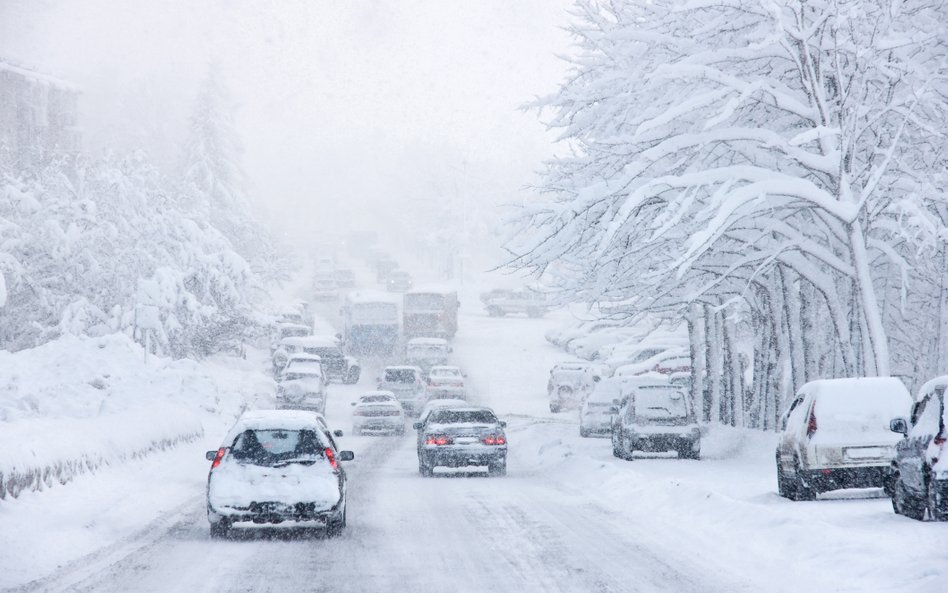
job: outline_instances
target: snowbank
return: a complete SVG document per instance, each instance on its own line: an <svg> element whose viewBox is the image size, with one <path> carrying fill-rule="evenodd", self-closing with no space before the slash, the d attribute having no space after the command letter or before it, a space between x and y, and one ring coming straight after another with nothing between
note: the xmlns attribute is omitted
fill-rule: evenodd
<svg viewBox="0 0 948 593"><path fill-rule="evenodd" d="M232 418L256 392L272 392L272 383L245 362L225 359L200 364L193 361L153 358L145 365L141 347L120 333L98 338L66 336L37 348L13 353L0 351L0 498L15 497L25 490L40 490L70 481L76 475L133 459L199 438L208 422L219 422L221 412ZM233 368L242 363L248 368Z"/></svg>

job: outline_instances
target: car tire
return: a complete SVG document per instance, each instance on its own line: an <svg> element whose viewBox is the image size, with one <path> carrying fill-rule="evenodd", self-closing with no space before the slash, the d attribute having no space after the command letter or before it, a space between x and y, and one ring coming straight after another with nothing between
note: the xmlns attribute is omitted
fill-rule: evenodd
<svg viewBox="0 0 948 593"><path fill-rule="evenodd" d="M680 460L681 459L700 460L700 450L696 450L690 446L683 449L678 452Z"/></svg>
<svg viewBox="0 0 948 593"><path fill-rule="evenodd" d="M580 430L580 436L583 438L590 438L592 433L588 430L581 427Z"/></svg>
<svg viewBox="0 0 948 593"><path fill-rule="evenodd" d="M915 520L920 521L924 519L926 509L924 504L916 499L910 494L906 490L900 478L896 479L892 501L893 511L897 514L905 516Z"/></svg>
<svg viewBox="0 0 948 593"><path fill-rule="evenodd" d="M551 402L549 406L551 413L559 413L561 410L561 406L557 404L552 403Z"/></svg>
<svg viewBox="0 0 948 593"><path fill-rule="evenodd" d="M930 477L928 481L926 504L929 516L932 521L937 521L941 522L948 521L948 501L943 496L939 496L937 481Z"/></svg>
<svg viewBox="0 0 948 593"><path fill-rule="evenodd" d="M798 501L812 501L816 499L817 492L812 486L807 483L803 475L803 471L799 463L799 459L795 463L795 471L793 485L793 489L794 495L793 500Z"/></svg>
<svg viewBox="0 0 948 593"><path fill-rule="evenodd" d="M793 487L793 483L785 474L780 463L779 453L776 458L777 486L779 496L791 500L795 500L795 493Z"/></svg>
<svg viewBox="0 0 948 593"><path fill-rule="evenodd" d="M614 430L611 437L612 444L612 448L613 456L617 458L622 458L621 449L620 451L619 444Z"/></svg>
<svg viewBox="0 0 948 593"><path fill-rule="evenodd" d="M231 520L224 518L216 522L210 522L210 537L213 539L225 539L229 535L231 526Z"/></svg>
<svg viewBox="0 0 948 593"><path fill-rule="evenodd" d="M502 462L492 463L488 465L488 475L498 477L506 475L506 461L505 458Z"/></svg>
<svg viewBox="0 0 948 593"><path fill-rule="evenodd" d="M422 477L432 477L434 468L426 462L423 458L419 458L419 472Z"/></svg>
<svg viewBox="0 0 948 593"><path fill-rule="evenodd" d="M330 538L334 538L341 535L347 525L346 510L344 507L341 518L330 523L327 527L326 535Z"/></svg>

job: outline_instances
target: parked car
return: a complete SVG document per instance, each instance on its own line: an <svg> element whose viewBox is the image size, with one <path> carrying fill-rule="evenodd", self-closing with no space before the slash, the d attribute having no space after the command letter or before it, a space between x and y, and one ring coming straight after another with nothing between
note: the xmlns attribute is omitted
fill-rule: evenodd
<svg viewBox="0 0 948 593"><path fill-rule="evenodd" d="M631 460L635 451L656 452L675 451L681 459L700 459L701 434L695 413L687 394L680 388L667 381L642 381L630 383L630 393L615 402L618 409L611 422L611 434L613 453L616 457Z"/></svg>
<svg viewBox="0 0 948 593"><path fill-rule="evenodd" d="M452 350L447 341L441 338L419 337L408 340L406 345L405 358L407 363L413 365L420 367L426 375L430 368L437 365L445 365L448 361L448 357Z"/></svg>
<svg viewBox="0 0 948 593"><path fill-rule="evenodd" d="M428 398L425 384L422 378L422 369L416 366L401 365L403 366L389 366L384 369L383 374L379 379L378 390L393 392L407 414L417 416L426 403Z"/></svg>
<svg viewBox="0 0 948 593"><path fill-rule="evenodd" d="M556 413L566 409L575 409L579 407L588 394L592 391L593 387L602 377L601 369L592 363L584 362L566 362L557 364L551 369L547 387L550 411Z"/></svg>
<svg viewBox="0 0 948 593"><path fill-rule="evenodd" d="M436 365L430 368L427 376L428 393L431 398L451 398L466 399L465 376L457 366Z"/></svg>
<svg viewBox="0 0 948 593"><path fill-rule="evenodd" d="M432 410L423 422L415 422L414 427L420 434L418 450L419 471L422 476L430 477L436 467L456 467L487 466L489 475L502 475L506 474L507 440L504 430L506 423L499 420L491 409L480 407L451 407Z"/></svg>
<svg viewBox="0 0 948 593"><path fill-rule="evenodd" d="M911 399L904 385L897 378L848 378L814 381L803 385L779 420L781 432L776 454L778 494L793 500L813 500L820 492L848 488L883 487L895 457L895 449L900 437L889 430L890 419L907 416L911 406Z"/></svg>
<svg viewBox="0 0 948 593"><path fill-rule="evenodd" d="M903 436L896 446L895 460L886 490L891 495L894 512L921 521L927 512L930 519L937 521L948 521L948 428L948 411L945 394L948 383L948 376L942 376L926 383L921 388L908 418L898 417L889 422L891 430Z"/></svg>
<svg viewBox="0 0 948 593"><path fill-rule="evenodd" d="M410 274L405 271L396 269L390 272L386 280L386 289L390 292L405 292L411 290L413 286L413 281Z"/></svg>
<svg viewBox="0 0 948 593"><path fill-rule="evenodd" d="M323 417L309 412L268 410L245 412L228 433L218 450L206 452L207 459L212 462L207 483L207 513L212 537L225 537L235 523L276 524L287 522L301 526L324 527L329 535L338 535L346 527L346 474L340 462L352 460L355 455L350 451L338 451Z"/></svg>
<svg viewBox="0 0 948 593"><path fill-rule="evenodd" d="M405 415L400 403L391 391L373 391L361 396L357 402L353 402L353 434L360 435L368 432L377 433L391 433L402 435L405 431Z"/></svg>
<svg viewBox="0 0 948 593"><path fill-rule="evenodd" d="M488 314L493 317L500 317L512 314L524 314L532 318L543 317L551 308L550 301L545 293L527 288L513 290L495 289L479 296Z"/></svg>
<svg viewBox="0 0 948 593"><path fill-rule="evenodd" d="M611 417L619 410L615 401L620 401L629 393L630 385L634 380L619 378L605 378L595 384L592 391L582 404L580 411L580 435L585 438L593 436L610 436L612 431Z"/></svg>

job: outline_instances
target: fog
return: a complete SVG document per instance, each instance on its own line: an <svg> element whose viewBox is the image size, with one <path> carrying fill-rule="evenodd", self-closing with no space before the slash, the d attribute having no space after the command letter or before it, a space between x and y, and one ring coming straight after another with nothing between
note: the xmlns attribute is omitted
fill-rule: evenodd
<svg viewBox="0 0 948 593"><path fill-rule="evenodd" d="M82 88L81 121L85 152L142 148L171 173L175 171L198 83L210 68L219 68L233 98L250 195L263 220L292 239L311 241L349 227L394 225L400 235L424 234L443 223L468 238L491 232L499 217L495 205L520 201L542 160L551 154L552 139L534 113L518 109L535 96L552 92L566 73L566 64L555 55L569 50L567 0L472 1L418 0L295 1L265 2L249 1L49 0L0 0L0 55L69 81Z"/></svg>

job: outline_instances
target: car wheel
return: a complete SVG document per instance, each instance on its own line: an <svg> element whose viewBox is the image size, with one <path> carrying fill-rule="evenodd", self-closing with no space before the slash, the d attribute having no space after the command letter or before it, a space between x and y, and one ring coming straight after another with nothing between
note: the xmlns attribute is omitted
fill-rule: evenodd
<svg viewBox="0 0 948 593"><path fill-rule="evenodd" d="M433 467L428 464L423 458L419 458L419 472L422 477L433 477Z"/></svg>
<svg viewBox="0 0 948 593"><path fill-rule="evenodd" d="M619 441L616 434L616 431L614 430L611 437L612 445L613 456L617 458L622 458L622 454L619 445Z"/></svg>
<svg viewBox="0 0 948 593"><path fill-rule="evenodd" d="M929 478L927 492L927 509L929 513L929 517L934 521L948 521L948 501L939 491L937 482L934 478Z"/></svg>
<svg viewBox="0 0 948 593"><path fill-rule="evenodd" d="M580 428L580 436L583 438L588 438L591 436L591 432L588 430L581 427Z"/></svg>
<svg viewBox="0 0 948 593"><path fill-rule="evenodd" d="M493 476L506 476L506 460L498 462L489 464L488 467L488 475Z"/></svg>
<svg viewBox="0 0 948 593"><path fill-rule="evenodd" d="M331 538L340 536L344 530L347 524L346 514L346 510L344 507L341 517L335 521L331 522L327 527L327 536Z"/></svg>
<svg viewBox="0 0 948 593"><path fill-rule="evenodd" d="M793 485L792 481L788 479L783 470L780 463L779 453L776 458L777 485L778 491L778 495L785 498L793 500L795 496L792 485Z"/></svg>
<svg viewBox="0 0 948 593"><path fill-rule="evenodd" d="M900 478L896 478L892 503L893 509L895 513L901 515L920 521L924 519L925 511L925 505L915 499L911 494L907 492Z"/></svg>
<svg viewBox="0 0 948 593"><path fill-rule="evenodd" d="M806 481L798 459L795 463L795 468L793 488L794 494L793 500L798 501L811 501L816 499L816 490L809 484Z"/></svg>
<svg viewBox="0 0 948 593"><path fill-rule="evenodd" d="M551 403L550 404L550 411L553 413L559 413L561 410L561 406L557 404Z"/></svg>
<svg viewBox="0 0 948 593"><path fill-rule="evenodd" d="M230 520L225 518L218 521L210 523L210 535L212 539L224 539L229 535L231 524Z"/></svg>

